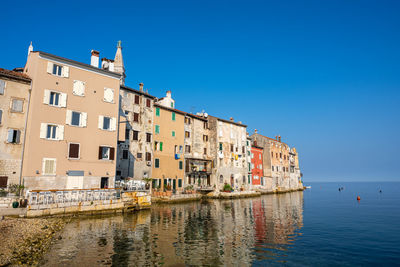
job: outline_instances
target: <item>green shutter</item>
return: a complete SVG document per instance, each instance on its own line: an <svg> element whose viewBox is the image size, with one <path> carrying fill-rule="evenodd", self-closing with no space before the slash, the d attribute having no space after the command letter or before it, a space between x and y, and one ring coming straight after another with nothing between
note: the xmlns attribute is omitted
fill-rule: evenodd
<svg viewBox="0 0 400 267"><path fill-rule="evenodd" d="M175 137L175 131L172 131L172 137Z"/></svg>
<svg viewBox="0 0 400 267"><path fill-rule="evenodd" d="M155 159L155 168L159 168L159 159Z"/></svg>
<svg viewBox="0 0 400 267"><path fill-rule="evenodd" d="M167 185L167 179L164 179L164 189Z"/></svg>
<svg viewBox="0 0 400 267"><path fill-rule="evenodd" d="M172 120L175 121L175 112L172 112Z"/></svg>
<svg viewBox="0 0 400 267"><path fill-rule="evenodd" d="M160 116L160 108L157 107L156 110L156 116Z"/></svg>
<svg viewBox="0 0 400 267"><path fill-rule="evenodd" d="M183 169L183 162L181 161L179 161L179 169Z"/></svg>
<svg viewBox="0 0 400 267"><path fill-rule="evenodd" d="M219 146L219 150L222 151L223 149L222 143L220 143Z"/></svg>
<svg viewBox="0 0 400 267"><path fill-rule="evenodd" d="M174 104L175 103L171 102L171 108L174 108Z"/></svg>
<svg viewBox="0 0 400 267"><path fill-rule="evenodd" d="M160 142L160 151L164 150L163 149L163 142Z"/></svg>
<svg viewBox="0 0 400 267"><path fill-rule="evenodd" d="M161 126L157 125L155 127L155 133L158 134L160 133L160 127Z"/></svg>
<svg viewBox="0 0 400 267"><path fill-rule="evenodd" d="M182 179L178 179L178 187L182 187Z"/></svg>

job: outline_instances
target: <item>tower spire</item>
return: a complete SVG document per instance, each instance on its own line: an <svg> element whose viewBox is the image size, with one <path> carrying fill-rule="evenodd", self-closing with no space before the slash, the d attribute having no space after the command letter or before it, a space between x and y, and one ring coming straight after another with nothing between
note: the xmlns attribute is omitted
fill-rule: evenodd
<svg viewBox="0 0 400 267"><path fill-rule="evenodd" d="M32 42L31 40L28 50L28 57L30 53L31 52L33 51L33 47Z"/></svg>
<svg viewBox="0 0 400 267"><path fill-rule="evenodd" d="M117 43L117 50L115 55L114 64L114 71L122 75L122 77L121 84L124 85L125 77L126 77L122 54L122 49L121 42L120 39Z"/></svg>

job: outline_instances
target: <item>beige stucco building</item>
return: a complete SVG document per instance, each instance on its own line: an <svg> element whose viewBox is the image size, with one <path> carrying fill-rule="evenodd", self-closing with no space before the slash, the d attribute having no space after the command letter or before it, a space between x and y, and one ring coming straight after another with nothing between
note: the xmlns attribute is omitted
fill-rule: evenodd
<svg viewBox="0 0 400 267"><path fill-rule="evenodd" d="M0 188L5 188L12 184L20 184L21 165L25 135L26 120L28 109L31 81L28 75L21 73L0 68Z"/></svg>
<svg viewBox="0 0 400 267"><path fill-rule="evenodd" d="M210 134L210 140L212 145L211 150L211 154L214 158L214 162L212 178L212 183L215 184L216 190L222 190L225 183L230 185L235 189L241 189L246 190L250 188L248 177L248 159L247 154L248 150L247 145L247 135L246 128L248 127L240 122L234 122L232 118L230 120L226 120L211 116L208 116L208 121L211 133Z"/></svg>
<svg viewBox="0 0 400 267"><path fill-rule="evenodd" d="M117 127L119 100L119 91L122 75L98 67L99 61L99 52L92 50L91 65L86 64L47 53L35 51L30 53L24 70L32 79L32 91L29 109L26 141L22 174L25 186L29 189L72 189L114 187L115 174L115 153L117 145Z"/></svg>
<svg viewBox="0 0 400 267"><path fill-rule="evenodd" d="M119 123L120 133L120 139L118 143L117 170L117 179L133 178L140 181L144 178L151 178L153 151L153 111L154 97L144 91L143 84L139 84L139 90L124 86L120 86L120 119Z"/></svg>
<svg viewBox="0 0 400 267"><path fill-rule="evenodd" d="M154 159L152 162L152 168L153 188L158 188L161 190L171 188L171 190L180 191L183 189L184 169L184 124L185 112L181 111L155 103L154 106L153 149Z"/></svg>

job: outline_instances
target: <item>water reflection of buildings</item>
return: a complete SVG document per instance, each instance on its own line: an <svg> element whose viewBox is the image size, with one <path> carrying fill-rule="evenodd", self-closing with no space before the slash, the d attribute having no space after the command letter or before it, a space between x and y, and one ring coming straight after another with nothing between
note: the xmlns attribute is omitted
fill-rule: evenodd
<svg viewBox="0 0 400 267"><path fill-rule="evenodd" d="M150 211L129 215L125 215L76 221L68 225L63 235L63 239L58 241L46 257L46 264L59 263L70 266L86 264L87 266L100 265L133 266L167 266L202 265L217 266L221 265L230 266L246 266L255 261L277 257L284 252L295 239L303 224L303 192L294 192L285 194L273 195L267 195L257 198L233 200L193 202L183 204L154 206Z"/></svg>

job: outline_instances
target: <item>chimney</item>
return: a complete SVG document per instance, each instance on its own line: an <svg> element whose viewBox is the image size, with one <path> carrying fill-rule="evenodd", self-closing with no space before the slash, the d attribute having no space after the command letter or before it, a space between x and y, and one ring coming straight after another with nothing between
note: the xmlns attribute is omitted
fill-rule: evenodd
<svg viewBox="0 0 400 267"><path fill-rule="evenodd" d="M255 132L256 135L258 132L258 130L256 128L254 132Z"/></svg>
<svg viewBox="0 0 400 267"><path fill-rule="evenodd" d="M144 91L143 88L144 84L143 83L139 83L139 89L142 93Z"/></svg>
<svg viewBox="0 0 400 267"><path fill-rule="evenodd" d="M278 138L279 140L277 141L281 142L281 136L279 134Z"/></svg>
<svg viewBox="0 0 400 267"><path fill-rule="evenodd" d="M258 141L254 140L254 146L257 146L257 142Z"/></svg>
<svg viewBox="0 0 400 267"><path fill-rule="evenodd" d="M230 117L230 121L234 122L232 121L234 121L233 117Z"/></svg>
<svg viewBox="0 0 400 267"><path fill-rule="evenodd" d="M277 141L278 140L278 136L275 136L275 140Z"/></svg>
<svg viewBox="0 0 400 267"><path fill-rule="evenodd" d="M171 92L169 89L166 93L166 96L169 98L171 98Z"/></svg>
<svg viewBox="0 0 400 267"><path fill-rule="evenodd" d="M95 50L91 50L91 66L98 68L99 62L99 54L100 52Z"/></svg>

